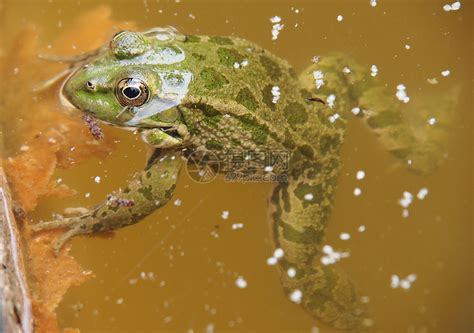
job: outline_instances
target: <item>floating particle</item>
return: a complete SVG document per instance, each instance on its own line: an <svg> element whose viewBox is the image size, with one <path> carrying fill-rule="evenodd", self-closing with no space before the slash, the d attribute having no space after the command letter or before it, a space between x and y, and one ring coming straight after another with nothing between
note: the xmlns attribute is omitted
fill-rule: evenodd
<svg viewBox="0 0 474 333"><path fill-rule="evenodd" d="M411 46L409 44L405 44L405 49L407 50L411 49Z"/></svg>
<svg viewBox="0 0 474 333"><path fill-rule="evenodd" d="M324 265L328 265L333 264L342 259L342 258L346 258L350 256L351 255L347 252L342 252L334 251L332 247L329 245L324 245L322 249L323 253L325 253L325 255L321 257L321 263Z"/></svg>
<svg viewBox="0 0 474 333"><path fill-rule="evenodd" d="M338 119L340 118L340 115L337 113L336 113L332 115L328 118L331 123L333 123Z"/></svg>
<svg viewBox="0 0 474 333"><path fill-rule="evenodd" d="M271 266L275 265L278 261L277 258L273 257L269 257L271 258L268 258L266 262L267 264L267 265Z"/></svg>
<svg viewBox="0 0 474 333"><path fill-rule="evenodd" d="M243 289L247 287L247 281L241 276L240 276L236 279L235 283L238 288Z"/></svg>
<svg viewBox="0 0 474 333"><path fill-rule="evenodd" d="M324 81L324 73L322 71L318 70L313 72L313 76L315 80L316 88L318 89L325 84Z"/></svg>
<svg viewBox="0 0 474 333"><path fill-rule="evenodd" d="M221 218L224 219L224 220L229 218L229 211L223 211L221 215Z"/></svg>
<svg viewBox="0 0 474 333"><path fill-rule="evenodd" d="M351 111L354 115L358 115L360 112L361 111L359 107L353 107L355 108L351 109Z"/></svg>
<svg viewBox="0 0 474 333"><path fill-rule="evenodd" d="M100 127L95 118L88 114L83 114L83 119L86 123L88 127L90 132L95 139L98 140L103 139L104 135Z"/></svg>
<svg viewBox="0 0 474 333"><path fill-rule="evenodd" d="M425 188L421 188L417 194L417 198L420 200L424 200L428 194L428 188L424 187Z"/></svg>
<svg viewBox="0 0 474 333"><path fill-rule="evenodd" d="M438 82L437 78L433 77L435 78L428 78L427 81L428 83L433 85L438 84Z"/></svg>
<svg viewBox="0 0 474 333"><path fill-rule="evenodd" d="M372 7L376 7L377 5L377 0L370 0L370 4Z"/></svg>
<svg viewBox="0 0 474 333"><path fill-rule="evenodd" d="M319 62L320 56L313 56L312 61L315 65L316 64Z"/></svg>
<svg viewBox="0 0 474 333"><path fill-rule="evenodd" d="M354 195L356 196L360 196L362 192L362 190L358 187L356 187L353 192Z"/></svg>
<svg viewBox="0 0 474 333"><path fill-rule="evenodd" d="M358 227L358 231L360 232L364 232L366 230L366 226L365 225L361 225Z"/></svg>
<svg viewBox="0 0 474 333"><path fill-rule="evenodd" d="M404 208L402 212L402 217L405 218L409 217L409 210L406 208Z"/></svg>
<svg viewBox="0 0 474 333"><path fill-rule="evenodd" d="M292 278L296 276L296 270L294 268L290 267L287 271L287 273L288 277Z"/></svg>
<svg viewBox="0 0 474 333"><path fill-rule="evenodd" d="M233 224L232 225L232 229L235 230L243 228L245 226L241 223L235 223Z"/></svg>
<svg viewBox="0 0 474 333"><path fill-rule="evenodd" d="M249 62L247 59L244 59L241 63L240 65L243 67L244 67L248 66Z"/></svg>
<svg viewBox="0 0 474 333"><path fill-rule="evenodd" d="M177 206L181 206L182 202L182 200L178 199L177 198L174 202L174 205Z"/></svg>
<svg viewBox="0 0 474 333"><path fill-rule="evenodd" d="M239 69L240 67L240 63L236 62L235 62L233 66L234 66L235 69Z"/></svg>
<svg viewBox="0 0 474 333"><path fill-rule="evenodd" d="M436 118L432 118L434 117L431 118L427 120L429 121L427 121L429 125L433 125L436 124Z"/></svg>
<svg viewBox="0 0 474 333"><path fill-rule="evenodd" d="M271 34L272 32L272 40L276 40L277 39L279 35L281 30L283 29L284 25L280 23L281 21L281 17L277 16L273 16L275 17L270 18L270 22L273 23L272 29Z"/></svg>
<svg viewBox="0 0 474 333"><path fill-rule="evenodd" d="M461 5L460 1L457 1L451 4L447 4L443 6L443 10L447 12L451 11L455 11L460 9L461 7Z"/></svg>
<svg viewBox="0 0 474 333"><path fill-rule="evenodd" d="M277 86L273 86L271 90L272 96L272 103L276 104L280 97L280 88Z"/></svg>
<svg viewBox="0 0 474 333"><path fill-rule="evenodd" d="M334 103L336 99L336 96L334 94L330 94L327 98L326 100L327 104L330 108L333 108L334 107Z"/></svg>
<svg viewBox="0 0 474 333"><path fill-rule="evenodd" d="M445 70L441 72L441 75L444 77L446 77L450 75L450 70Z"/></svg>
<svg viewBox="0 0 474 333"><path fill-rule="evenodd" d="M308 201L312 201L314 199L314 195L312 193L308 193L304 195L304 200Z"/></svg>
<svg viewBox="0 0 474 333"><path fill-rule="evenodd" d="M280 259L284 256L284 252L283 249L279 248L278 248L274 250L274 255L273 255L276 259Z"/></svg>
<svg viewBox="0 0 474 333"><path fill-rule="evenodd" d="M351 73L351 72L350 68L346 66L346 67L343 68L343 73L347 74Z"/></svg>
<svg viewBox="0 0 474 333"><path fill-rule="evenodd" d="M407 278L401 279L398 275L394 274L391 276L391 280L390 285L392 289L403 288L401 289L407 290L411 288L411 284L415 282L417 278L417 274L411 274L406 277Z"/></svg>
<svg viewBox="0 0 474 333"><path fill-rule="evenodd" d="M206 329L206 333L213 333L214 331L214 325L215 324L211 323L207 325Z"/></svg>
<svg viewBox="0 0 474 333"><path fill-rule="evenodd" d="M371 76L373 77L377 76L378 72L378 67L376 65L372 65L370 69L371 71Z"/></svg>
<svg viewBox="0 0 474 333"><path fill-rule="evenodd" d="M21 151L25 152L29 150L31 148L27 145L23 145L20 147L20 151Z"/></svg>
<svg viewBox="0 0 474 333"><path fill-rule="evenodd" d="M400 85L397 85L397 90L396 95L397 99L405 103L408 103L410 99L407 95L406 92L406 86L402 84L398 84Z"/></svg>
<svg viewBox="0 0 474 333"><path fill-rule="evenodd" d="M340 22L343 20L343 16L342 15L338 15L337 17L337 21Z"/></svg>
<svg viewBox="0 0 474 333"><path fill-rule="evenodd" d="M370 298L367 296L361 296L360 299L361 303L366 304L370 302Z"/></svg>
<svg viewBox="0 0 474 333"><path fill-rule="evenodd" d="M297 289L290 294L290 300L298 304L302 302L301 301L303 294L301 290Z"/></svg>
<svg viewBox="0 0 474 333"><path fill-rule="evenodd" d="M100 176L96 176L94 179L94 180L98 185L101 181L101 177Z"/></svg>
<svg viewBox="0 0 474 333"><path fill-rule="evenodd" d="M84 196L87 198L89 198L91 194L89 193L91 192L87 192L87 194L86 192Z"/></svg>
<svg viewBox="0 0 474 333"><path fill-rule="evenodd" d="M348 233L344 232L340 234L339 237L342 240L349 240L351 237L352 236Z"/></svg>
<svg viewBox="0 0 474 333"><path fill-rule="evenodd" d="M190 14L189 12L188 17L194 20L196 18L195 15L194 16L191 12Z"/></svg>
<svg viewBox="0 0 474 333"><path fill-rule="evenodd" d="M120 304L118 305L123 304L124 300L123 298L119 298L116 300L116 304Z"/></svg>
<svg viewBox="0 0 474 333"><path fill-rule="evenodd" d="M359 180L361 180L365 178L365 172L362 170L358 170L360 171L357 171L356 175L356 179Z"/></svg>
<svg viewBox="0 0 474 333"><path fill-rule="evenodd" d="M407 191L404 191L403 193L403 197L399 200L399 204L404 208L408 208L411 204L413 200L413 194Z"/></svg>

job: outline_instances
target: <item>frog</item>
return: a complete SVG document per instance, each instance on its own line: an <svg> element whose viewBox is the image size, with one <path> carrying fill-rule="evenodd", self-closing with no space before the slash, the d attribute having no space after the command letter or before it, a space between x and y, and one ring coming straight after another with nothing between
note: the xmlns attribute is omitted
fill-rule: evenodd
<svg viewBox="0 0 474 333"><path fill-rule="evenodd" d="M139 222L171 200L183 165L189 162L190 155L204 157L212 154L222 167L219 172L229 172L228 153L234 151L253 151L259 156L266 152L286 152L287 162L277 167L265 167L252 171L259 175L279 175L268 201L273 247L284 254L278 261L277 267L284 292L316 319L338 329L359 331L369 329L373 324L368 307L362 300L354 282L335 266L321 261L324 238L333 207L341 165L340 152L349 120L360 121L370 130L385 149L408 168L418 173L428 172L436 163L443 142L435 129L424 123L423 115L417 121L401 107L405 105L363 66L344 54L331 54L318 58L299 74L288 62L253 42L242 38L183 34L169 28L155 28L147 31L124 31L117 34L101 49L75 61L78 65L64 82L61 91L62 98L85 114L90 119L137 132L151 151L146 167L123 188L112 193L102 203L81 215L50 221L41 221L33 226L33 232L62 228L66 230L52 245L56 255L68 240L75 236L116 230ZM199 158L202 164L211 163L205 158ZM445 119L440 114L438 121Z"/></svg>

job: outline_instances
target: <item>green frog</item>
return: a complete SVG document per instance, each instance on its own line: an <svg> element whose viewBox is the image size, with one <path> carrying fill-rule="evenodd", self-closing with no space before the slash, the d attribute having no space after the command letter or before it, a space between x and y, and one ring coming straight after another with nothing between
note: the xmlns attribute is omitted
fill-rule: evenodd
<svg viewBox="0 0 474 333"><path fill-rule="evenodd" d="M341 164L339 155L347 122L352 118L360 120L372 130L386 149L415 171L425 172L433 166L442 140L424 140L437 137L435 128L426 123L427 116L417 123L402 108L405 104L379 83L366 68L357 64L347 56L336 54L317 59L299 75L287 62L252 42L240 38L186 35L167 29L156 28L145 32L124 31L114 36L108 45L78 61L79 65L62 87L62 96L91 119L140 132L144 142L154 149L145 168L124 188L113 193L102 203L85 214L37 224L32 229L39 231L56 228L66 228L65 232L52 246L57 254L65 242L74 236L118 229L138 222L171 200L182 165L191 154L203 156L212 153L223 166L221 172L229 171L226 160L231 151L252 151L258 156L265 152L287 152L288 161L275 167L265 166L251 172L262 175L286 175L277 181L269 200L274 246L282 255L277 264L285 292L314 317L339 329L362 330L372 325L372 321L351 280L335 266L321 261L322 243L332 209Z"/></svg>

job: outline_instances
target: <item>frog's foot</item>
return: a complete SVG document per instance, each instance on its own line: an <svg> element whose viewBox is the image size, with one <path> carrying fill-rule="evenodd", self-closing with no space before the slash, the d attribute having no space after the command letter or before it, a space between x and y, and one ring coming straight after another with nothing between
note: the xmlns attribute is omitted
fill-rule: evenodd
<svg viewBox="0 0 474 333"><path fill-rule="evenodd" d="M61 235L53 244L53 250L55 255L58 256L60 250L65 243L71 238L75 236L90 233L96 231L97 227L95 226L99 223L96 218L88 214L79 216L69 217L59 220L49 221L45 222L41 222L33 226L32 229L33 232L37 232L54 229L63 228L69 229Z"/></svg>

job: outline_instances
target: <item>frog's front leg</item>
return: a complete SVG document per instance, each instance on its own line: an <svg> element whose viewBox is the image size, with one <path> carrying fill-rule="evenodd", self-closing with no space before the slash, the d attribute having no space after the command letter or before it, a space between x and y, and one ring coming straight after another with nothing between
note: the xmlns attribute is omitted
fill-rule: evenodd
<svg viewBox="0 0 474 333"><path fill-rule="evenodd" d="M180 152L162 150L157 154L153 154L153 160L149 161L147 168L136 176L125 188L108 196L107 200L88 213L74 217L70 217L60 220L38 223L33 228L33 232L58 228L69 228L66 232L56 240L53 246L56 255L66 241L77 235L113 230L133 224L138 222L158 208L166 204L172 196L175 188L182 161Z"/></svg>

